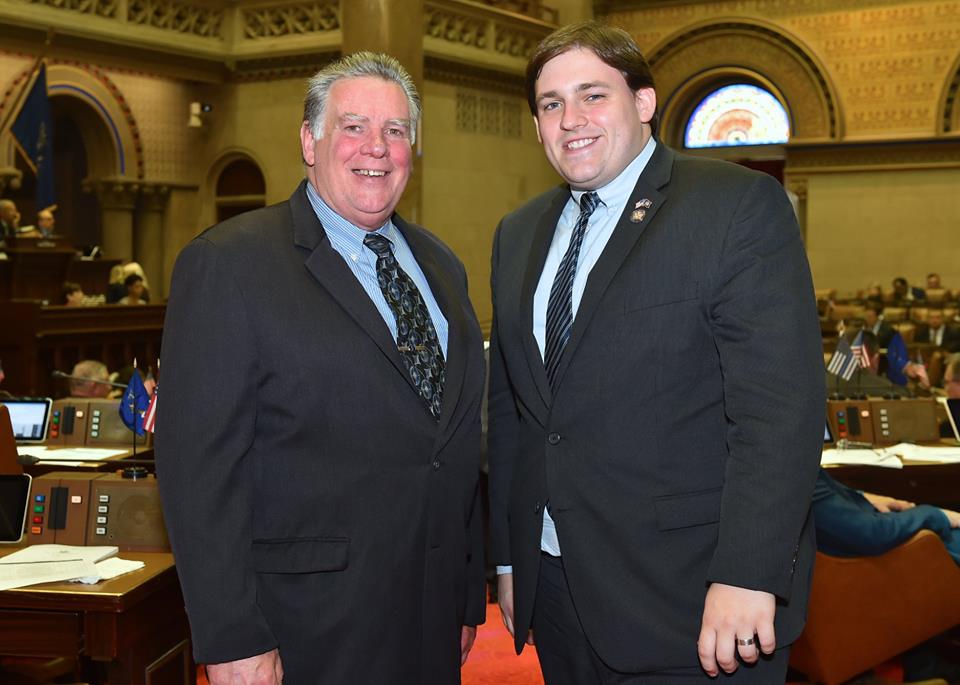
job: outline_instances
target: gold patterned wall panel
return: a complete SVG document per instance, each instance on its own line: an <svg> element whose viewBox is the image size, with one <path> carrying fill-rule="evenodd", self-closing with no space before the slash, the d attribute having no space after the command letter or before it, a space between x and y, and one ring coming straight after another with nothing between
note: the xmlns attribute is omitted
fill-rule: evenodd
<svg viewBox="0 0 960 685"><path fill-rule="evenodd" d="M953 0L928 1L852 0L730 0L617 11L609 16L610 21L631 31L646 51L655 51L668 39L705 23L747 19L769 25L798 40L824 68L826 80L835 86L842 120L838 129L844 138L859 139L931 135L944 130L945 91L958 70L956 63L960 41L960 3ZM740 54L732 45L708 61L710 65L725 59L733 65ZM701 54L693 53L683 69L688 77L699 71Z"/></svg>

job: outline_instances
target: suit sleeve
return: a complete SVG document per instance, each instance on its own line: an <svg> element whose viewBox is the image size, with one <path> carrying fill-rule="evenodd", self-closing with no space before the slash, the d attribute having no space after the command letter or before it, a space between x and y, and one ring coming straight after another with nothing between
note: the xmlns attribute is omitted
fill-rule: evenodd
<svg viewBox="0 0 960 685"><path fill-rule="evenodd" d="M519 418L508 376L500 340L497 296L498 292L497 280L500 243L502 232L502 223L495 235L492 259L491 282L493 313L490 346L490 368L488 398L488 446L490 498L491 562L499 566L511 566L508 523L509 519L509 496L519 436Z"/></svg>
<svg viewBox="0 0 960 685"><path fill-rule="evenodd" d="M730 222L719 259L716 281L712 284L710 320L722 370L728 451L718 544L708 572L710 581L770 592L788 600L802 530L808 514L821 454L825 395L821 341L811 276L793 210L780 184L770 176L758 176L746 190Z"/></svg>
<svg viewBox="0 0 960 685"><path fill-rule="evenodd" d="M255 343L241 288L219 247L200 237L188 245L176 260L165 323L162 356L162 401L158 406L156 445L158 480L165 518L191 625L195 658L202 663L218 663L252 656L275 648L278 644L256 602L256 578L251 564L251 525L253 469L247 456L253 445L257 403Z"/></svg>

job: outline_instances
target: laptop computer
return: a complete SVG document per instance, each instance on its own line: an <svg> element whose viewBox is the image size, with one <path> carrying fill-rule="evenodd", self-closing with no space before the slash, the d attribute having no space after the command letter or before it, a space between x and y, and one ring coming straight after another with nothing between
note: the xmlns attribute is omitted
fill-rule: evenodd
<svg viewBox="0 0 960 685"><path fill-rule="evenodd" d="M48 398L15 398L0 400L0 404L7 407L13 429L15 441L19 444L42 444L46 441L52 405L52 400Z"/></svg>

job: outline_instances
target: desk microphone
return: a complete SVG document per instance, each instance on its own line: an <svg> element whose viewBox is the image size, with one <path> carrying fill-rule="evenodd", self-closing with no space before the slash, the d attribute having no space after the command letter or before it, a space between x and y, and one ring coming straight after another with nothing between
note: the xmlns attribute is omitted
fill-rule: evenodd
<svg viewBox="0 0 960 685"><path fill-rule="evenodd" d="M58 370L54 370L51 375L55 378L60 378L107 385L117 388L121 388L125 389L127 385L110 381L106 381L97 379L87 378L79 376L67 374Z"/></svg>

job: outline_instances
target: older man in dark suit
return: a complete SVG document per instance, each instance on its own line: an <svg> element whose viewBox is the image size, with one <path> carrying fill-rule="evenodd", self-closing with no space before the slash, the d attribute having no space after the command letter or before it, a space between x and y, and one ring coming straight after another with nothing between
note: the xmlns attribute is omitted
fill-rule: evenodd
<svg viewBox="0 0 960 685"><path fill-rule="evenodd" d="M410 175L420 101L410 78L396 59L360 52L328 66L310 81L300 136L307 177L288 201L231 219L204 232L182 251L174 272L163 345L163 402L159 408L156 451L165 516L184 592L198 661L206 663L210 683L326 684L383 683L415 685L455 683L484 613L482 539L477 491L483 366L482 337L470 303L463 264L437 238L393 213Z"/></svg>
<svg viewBox="0 0 960 685"><path fill-rule="evenodd" d="M540 43L527 66L527 96L548 159L566 182L503 218L496 235L492 261L493 319L488 433L494 559L500 568L500 604L519 651L527 638L535 640L546 683L695 683L726 670L735 683L783 683L788 645L802 630L814 550L810 500L819 462L824 417L821 343L811 279L794 214L783 188L771 177L734 165L676 154L655 138L657 102L650 70L631 37L620 30L589 22L560 29Z"/></svg>

